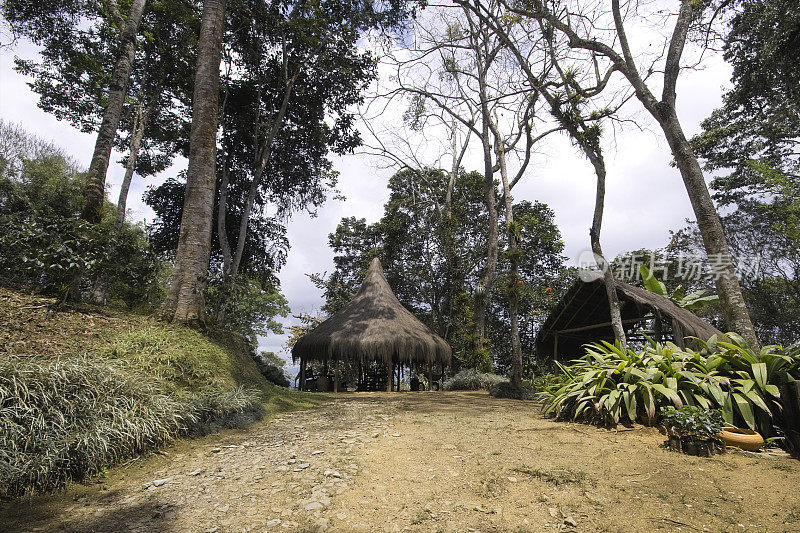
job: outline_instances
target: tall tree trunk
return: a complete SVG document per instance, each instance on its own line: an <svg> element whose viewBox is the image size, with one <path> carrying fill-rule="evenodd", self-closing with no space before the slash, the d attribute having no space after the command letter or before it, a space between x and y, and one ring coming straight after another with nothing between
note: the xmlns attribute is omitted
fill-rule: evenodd
<svg viewBox="0 0 800 533"><path fill-rule="evenodd" d="M82 217L86 220L95 223L99 222L105 197L105 184L109 162L121 116L127 88L135 57L136 40L146 0L133 0L128 17L123 26L120 35L118 55L108 90L107 104L103 113L103 118L97 136L92 158L86 179Z"/></svg>
<svg viewBox="0 0 800 533"><path fill-rule="evenodd" d="M485 162L484 177L484 200L488 216L487 251L485 268L476 293L475 304L475 347L477 351L481 351L485 348L486 318L488 303L494 280L498 255L498 218L496 202L496 194L494 182L491 149L488 143L488 130L484 144L484 158Z"/></svg>
<svg viewBox="0 0 800 533"><path fill-rule="evenodd" d="M228 239L226 221L229 178L228 158L225 157L219 189L219 196L217 218L217 229L220 246L223 259L223 283L226 284L230 279L229 274L232 257L231 247ZM225 290L224 294L217 313L217 325L221 327L224 326L230 296L230 290Z"/></svg>
<svg viewBox="0 0 800 533"><path fill-rule="evenodd" d="M622 345L623 349L627 349L627 340L622 321L620 304L616 289L616 283L611 266L603 254L600 242L600 235L604 210L606 171L603 157L596 153L589 154L592 150L587 150L586 153L594 168L597 180L596 189L596 198L592 226L590 230L590 240L591 248L600 269L603 274L606 293L608 301L612 326L616 340Z"/></svg>
<svg viewBox="0 0 800 533"><path fill-rule="evenodd" d="M665 135L681 175L691 203L709 260L713 263L716 288L728 329L739 333L755 350L761 347L755 331L742 292L721 222L708 189L699 163L684 134L673 106L661 106L661 114L657 118Z"/></svg>
<svg viewBox="0 0 800 533"><path fill-rule="evenodd" d="M482 124L481 138L484 158L484 200L486 205L488 217L487 252L487 259L484 274L479 284L479 290L476 295L475 308L475 346L477 354L482 352L485 344L487 307L494 280L498 255L498 218L496 202L496 192L494 182L494 168L490 135L491 116L486 91L486 67L480 59L480 49L476 48L478 59L478 77Z"/></svg>
<svg viewBox="0 0 800 533"><path fill-rule="evenodd" d="M590 140L591 136L586 135L586 123L580 118L570 117L565 114L561 108L562 102L547 90L542 90L542 94L550 106L551 113L568 133L587 158L592 165L596 175L596 197L592 225L590 229L590 245L596 261L603 275L612 326L616 340L627 349L627 340L622 321L619 299L616 290L616 282L610 265L603 255L600 238L604 209L606 174L606 168L600 145L600 139Z"/></svg>
<svg viewBox="0 0 800 533"><path fill-rule="evenodd" d="M519 329L519 289L518 285L519 277L518 271L519 251L513 213L513 204L506 165L505 148L496 128L493 128L495 133L495 150L500 166L504 198L509 260L510 264L508 285L508 307L511 325L512 364L510 380L513 387L521 388L523 360Z"/></svg>
<svg viewBox="0 0 800 533"><path fill-rule="evenodd" d="M697 16L696 10L704 8L702 4L685 0L681 3L676 23L673 30L664 64L664 78L661 101L657 100L640 76L629 47L623 21L619 0L612 0L612 10L615 26L623 52L622 56L616 55L612 59L634 88L637 97L643 105L658 122L664 134L681 175L691 203L709 260L714 262L715 284L728 328L739 333L754 349L760 347L740 286L721 221L714 205L697 158L685 136L676 112L677 79L681 70L680 62L692 22Z"/></svg>
<svg viewBox="0 0 800 533"><path fill-rule="evenodd" d="M288 107L294 84L301 71L297 71L291 78L285 79L285 91L281 107L261 145L257 148L256 171L249 189L239 226L235 251L231 248L225 225L225 215L227 211L227 191L228 185L227 164L223 178L223 183L220 188L220 198L218 214L218 230L223 256L223 278L225 283L230 283L235 279L239 272L247 237L247 232L253 207L258 195L264 172L270 160L273 144L285 117ZM224 325L227 309L230 301L231 291L224 291L217 314L217 322L220 326Z"/></svg>
<svg viewBox="0 0 800 533"><path fill-rule="evenodd" d="M144 109L141 101L137 106L136 114L125 174L122 182L117 204L116 223L116 228L120 229L123 225L126 217L127 199L134 174L137 159L143 136L149 117L151 107L149 105Z"/></svg>
<svg viewBox="0 0 800 533"><path fill-rule="evenodd" d="M445 193L444 205L442 218L439 222L440 232L447 270L447 277L449 281L447 296L446 311L447 315L444 336L449 341L453 341L453 336L472 326L463 323L463 317L456 316L459 311L457 307L464 290L463 270L457 248L452 206L454 190L460 173L461 163L469 145L469 130L460 148L458 144L458 128L456 119L453 119L451 128L452 138L452 163ZM463 344L459 342L457 348L463 349Z"/></svg>
<svg viewBox="0 0 800 533"><path fill-rule="evenodd" d="M636 96L646 109L658 122L670 147L691 202L709 260L714 261L716 287L728 328L737 332L755 349L760 345L747 309L721 222L708 190L701 168L683 132L675 110L677 80L681 70L681 58L692 25L700 11L708 7L705 3L685 0L681 2L664 61L663 72L662 97L658 100L641 76L626 34L620 0L611 0L611 10L614 20L615 36L611 46L591 36L585 37L577 33L569 18L562 18L564 11L552 11L548 4L535 0L530 9L525 9L525 15L538 20L545 20L565 36L569 47L582 49L605 56L613 63L614 69L623 74L634 90ZM500 28L481 9L481 3L471 3L458 1L459 5L468 6L484 20L489 20L496 31ZM508 37L500 30L501 37L507 45ZM615 50L617 46L621 49L621 54Z"/></svg>
<svg viewBox="0 0 800 533"><path fill-rule="evenodd" d="M247 230L253 206L257 197L263 176L270 159L274 141L283 123L288 107L294 84L300 74L299 70L291 78L286 78L283 98L281 107L261 145L258 149L257 167L253 181L249 188L245 206L242 215L239 227L236 248L230 270L228 274L232 277L237 275L240 267L247 235Z"/></svg>
<svg viewBox="0 0 800 533"><path fill-rule="evenodd" d="M225 23L225 0L205 0L198 43L198 57L193 100L193 108L186 190L177 251L168 293L161 310L161 316L168 321L186 322L202 318L203 306L202 291L204 287L203 276L207 272L210 255L214 198L216 190L215 157L218 120L220 67L222 43Z"/></svg>

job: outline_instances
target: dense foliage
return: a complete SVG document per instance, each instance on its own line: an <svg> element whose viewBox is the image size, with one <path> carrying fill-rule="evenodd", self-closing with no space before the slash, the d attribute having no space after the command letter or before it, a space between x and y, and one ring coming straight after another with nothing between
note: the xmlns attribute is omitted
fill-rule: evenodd
<svg viewBox="0 0 800 533"><path fill-rule="evenodd" d="M653 342L643 350L637 352L606 343L587 346L586 354L562 367L568 381L550 387L544 393L547 402L546 411L561 419L576 420L605 425L638 421L651 425L656 423L661 408L671 405L678 409L685 405L721 409L725 422L754 428L766 436L773 435L780 411L779 387L789 381L800 379L800 350L797 346L787 349L776 346L766 346L758 351L751 350L738 335L729 333L730 343L712 338L697 351L689 349L683 350L671 343L661 344Z"/></svg>
<svg viewBox="0 0 800 533"><path fill-rule="evenodd" d="M669 435L690 436L706 439L717 438L725 425L721 411L705 409L698 406L685 405L678 410L671 406L667 406L661 410L661 422Z"/></svg>
<svg viewBox="0 0 800 533"><path fill-rule="evenodd" d="M159 303L162 292L162 263L151 249L142 227L130 224L117 228L111 216L106 217L98 226L80 220L83 187L82 176L75 164L56 148L28 135L19 128L0 122L0 136L4 139L0 155L0 246L3 250L0 260L0 274L4 284L33 289L46 294L75 299L92 290L96 282L103 283L105 299L133 308L151 308Z"/></svg>
<svg viewBox="0 0 800 533"><path fill-rule="evenodd" d="M257 365L263 377L268 381L276 385L283 387L290 387L290 380L285 368L286 361L271 352L261 352L255 359Z"/></svg>

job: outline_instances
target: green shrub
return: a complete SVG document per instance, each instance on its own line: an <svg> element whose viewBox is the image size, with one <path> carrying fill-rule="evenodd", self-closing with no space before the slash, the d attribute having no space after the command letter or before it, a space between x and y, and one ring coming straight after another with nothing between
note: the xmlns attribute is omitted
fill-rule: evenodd
<svg viewBox="0 0 800 533"><path fill-rule="evenodd" d="M215 425L230 425L242 417L252 418L260 416L261 408L257 393L238 389L226 392L210 391L181 398L168 393L109 364L84 358L46 361L11 356L0 360L0 498L9 498L35 491L53 490L70 480L92 475L124 458L157 446L181 434L204 432Z"/></svg>
<svg viewBox="0 0 800 533"><path fill-rule="evenodd" d="M471 368L462 370L453 376L443 382L443 390L490 390L494 385L507 380L503 377L492 373L481 373L475 369Z"/></svg>
<svg viewBox="0 0 800 533"><path fill-rule="evenodd" d="M152 310L163 296L164 266L151 249L143 229L128 223L116 229L112 206L108 203L101 224L90 224L80 218L84 180L82 175L59 154L51 154L32 159L23 159L13 165L14 172L0 172L0 266L0 282L8 286L21 287L65 299L69 297L76 299L84 292L102 285L105 297L110 301L122 302L128 308L140 307L144 303Z"/></svg>
<svg viewBox="0 0 800 533"><path fill-rule="evenodd" d="M508 381L503 381L494 385L490 389L490 395L497 398L503 398L523 400L530 400L535 399L536 393L533 388L523 383L520 387L515 387Z"/></svg>
<svg viewBox="0 0 800 533"><path fill-rule="evenodd" d="M655 424L660 407L671 405L677 408L686 405L720 409L726 422L756 429L766 436L773 434L773 419L780 412L779 385L800 378L800 356L797 349L785 350L778 346L767 346L754 353L737 334L728 333L729 343L713 338L702 344L702 351L682 350L671 342L664 345L652 342L641 352L625 351L617 344L603 343L588 345L584 356L563 367L566 383L553 385L544 391L545 410L560 419L610 425L623 421L640 421L646 424Z"/></svg>
<svg viewBox="0 0 800 533"><path fill-rule="evenodd" d="M226 428L242 428L262 418L265 414L264 406L261 402L259 391L239 387L230 390L222 391L210 390L193 395L190 399L191 416L190 421L187 425L187 434L194 436L200 435Z"/></svg>
<svg viewBox="0 0 800 533"><path fill-rule="evenodd" d="M681 437L690 436L702 439L712 439L717 437L724 427L724 420L720 410L712 409L710 410L688 405L677 409L671 406L661 409L661 423L666 429L668 434Z"/></svg>
<svg viewBox="0 0 800 533"><path fill-rule="evenodd" d="M258 355L252 354L253 359L255 362L261 375L269 382L282 387L288 388L290 384L289 376L285 370L286 361L276 355L272 352L265 352L261 351Z"/></svg>
<svg viewBox="0 0 800 533"><path fill-rule="evenodd" d="M259 369L262 375L266 379L270 382L278 386L287 388L290 386L290 382L283 369L271 364L264 365L259 365Z"/></svg>

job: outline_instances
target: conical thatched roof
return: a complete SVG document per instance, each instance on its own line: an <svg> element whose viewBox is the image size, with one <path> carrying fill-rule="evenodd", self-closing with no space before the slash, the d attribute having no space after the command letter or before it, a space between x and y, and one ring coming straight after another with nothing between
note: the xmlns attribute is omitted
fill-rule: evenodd
<svg viewBox="0 0 800 533"><path fill-rule="evenodd" d="M403 362L449 363L451 356L451 347L421 322L398 301L384 276L380 261L376 257L370 265L360 289L351 302L300 339L292 349L293 361L302 358L309 360L377 360Z"/></svg>

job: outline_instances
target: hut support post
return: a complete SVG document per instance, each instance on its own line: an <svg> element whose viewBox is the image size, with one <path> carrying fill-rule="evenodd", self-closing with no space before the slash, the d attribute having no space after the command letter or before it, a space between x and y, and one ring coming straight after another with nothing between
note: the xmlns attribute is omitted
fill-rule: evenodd
<svg viewBox="0 0 800 533"><path fill-rule="evenodd" d="M558 361L558 332L554 332L554 340L553 357L554 361Z"/></svg>
<svg viewBox="0 0 800 533"><path fill-rule="evenodd" d="M339 383L340 365L340 361L336 361L334 364L334 393L338 393L339 391Z"/></svg>
<svg viewBox="0 0 800 533"><path fill-rule="evenodd" d="M305 389L306 371L306 363L305 358L301 358L300 365L299 382L298 387L301 391Z"/></svg>
<svg viewBox="0 0 800 533"><path fill-rule="evenodd" d="M393 364L391 355L390 354L387 364L387 392L392 392L393 372Z"/></svg>
<svg viewBox="0 0 800 533"><path fill-rule="evenodd" d="M428 370L427 374L428 380L428 387L429 391L433 391L433 380L432 376L433 376L432 370L432 366L429 362L428 366L427 370Z"/></svg>

